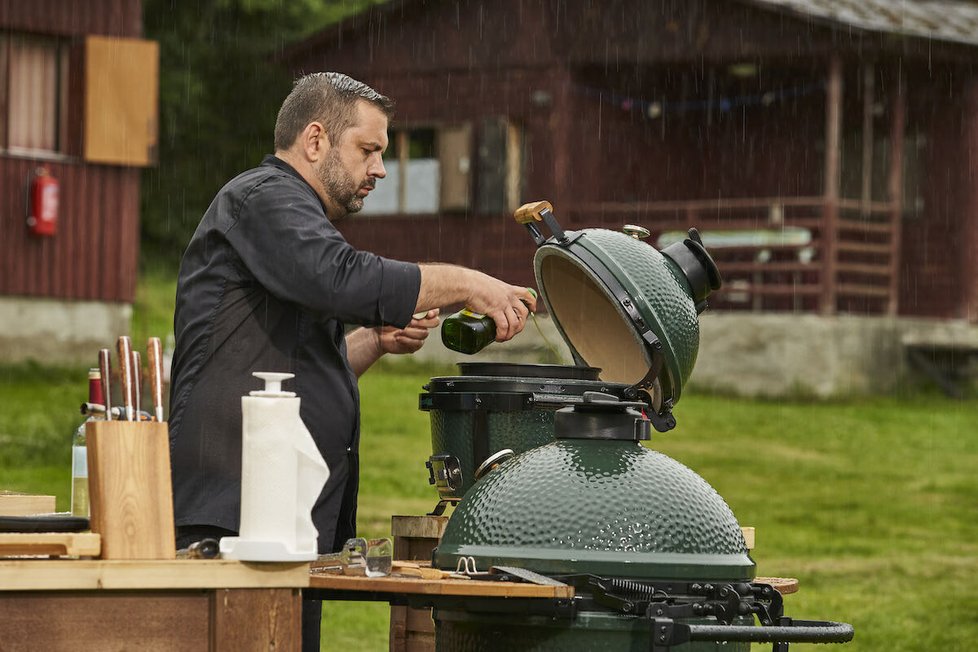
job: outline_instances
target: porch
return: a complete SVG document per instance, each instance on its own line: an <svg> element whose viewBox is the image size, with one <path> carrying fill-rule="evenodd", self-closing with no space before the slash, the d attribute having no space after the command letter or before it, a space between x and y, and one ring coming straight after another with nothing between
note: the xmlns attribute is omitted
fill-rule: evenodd
<svg viewBox="0 0 978 652"><path fill-rule="evenodd" d="M872 62L845 69L840 55L830 56L825 69L823 191L813 196L720 197L716 199L584 202L565 211L571 224L638 224L652 231L652 244L660 249L696 226L724 276L724 288L710 300L713 307L743 311L788 311L832 315L837 313L896 316L899 309L901 230L904 207L904 145L906 121L905 79L901 74L883 76ZM844 105L843 77L858 90L846 104L852 117L854 100L860 103L861 124L850 130L860 140L861 160L849 165L844 181L841 168ZM874 125L882 112L888 122L884 134L874 133ZM876 93L879 78L887 81L887 93ZM851 141L846 152L853 158Z"/></svg>

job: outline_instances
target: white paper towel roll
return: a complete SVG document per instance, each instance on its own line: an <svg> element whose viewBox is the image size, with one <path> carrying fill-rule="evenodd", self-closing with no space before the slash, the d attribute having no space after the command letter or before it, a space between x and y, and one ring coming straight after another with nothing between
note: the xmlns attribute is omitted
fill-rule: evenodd
<svg viewBox="0 0 978 652"><path fill-rule="evenodd" d="M266 389L242 398L242 482L240 536L221 539L221 551L226 557L254 561L283 561L316 559L318 530L311 519L311 510L329 476L329 470L310 434L299 417L300 400L294 393L280 391L280 382L293 375L257 372L253 375L266 380Z"/></svg>

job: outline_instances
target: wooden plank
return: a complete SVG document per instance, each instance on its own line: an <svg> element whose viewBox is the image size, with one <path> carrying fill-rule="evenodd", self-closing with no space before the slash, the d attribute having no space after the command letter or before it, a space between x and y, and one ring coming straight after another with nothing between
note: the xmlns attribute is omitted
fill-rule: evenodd
<svg viewBox="0 0 978 652"><path fill-rule="evenodd" d="M876 215L881 217L888 216L892 211L893 207L891 202L887 201L883 202L875 201L864 203L860 200L839 198L838 203L840 211L849 212L862 216L869 215Z"/></svg>
<svg viewBox="0 0 978 652"><path fill-rule="evenodd" d="M839 284L837 293L841 296L861 296L888 297L891 289L887 286L876 286L861 284Z"/></svg>
<svg viewBox="0 0 978 652"><path fill-rule="evenodd" d="M0 593L0 639L4 650L134 650L153 652L178 652L207 649L208 633L208 596L200 592L153 595L145 592L51 593L14 593Z"/></svg>
<svg viewBox="0 0 978 652"><path fill-rule="evenodd" d="M181 560L110 561L102 560L14 560L0 561L0 591L36 590L155 589L263 588L303 588L309 586L308 563L241 562L230 560Z"/></svg>
<svg viewBox="0 0 978 652"><path fill-rule="evenodd" d="M842 64L840 56L834 52L830 57L827 78L825 113L825 142L824 230L822 234L823 246L821 252L821 262L824 270L821 279L822 290L820 310L822 314L829 315L836 313L836 259L837 227L840 174L840 143L842 123Z"/></svg>
<svg viewBox="0 0 978 652"><path fill-rule="evenodd" d="M86 161L133 166L148 166L157 163L157 111L159 46L153 41L89 35L85 42L85 96L84 157Z"/></svg>
<svg viewBox="0 0 978 652"><path fill-rule="evenodd" d="M35 495L6 492L1 492L0 497L0 515L7 516L24 516L56 512L56 498L52 495Z"/></svg>
<svg viewBox="0 0 978 652"><path fill-rule="evenodd" d="M226 589L213 592L210 597L211 627L211 651L216 652L237 652L241 650L277 650L298 652L301 648L301 592L297 589Z"/></svg>
<svg viewBox="0 0 978 652"><path fill-rule="evenodd" d="M815 284L803 284L795 285L775 284L767 285L746 284L742 286L725 286L717 295L719 299L723 299L726 293L747 293L770 296L820 295L822 291L820 286Z"/></svg>
<svg viewBox="0 0 978 652"><path fill-rule="evenodd" d="M771 205L780 205L786 207L802 207L821 208L825 197L816 196L814 197L784 197L736 198L669 201L595 202L578 205L572 212L595 215L595 213L608 212L637 213L692 210L697 211L716 211L728 209L758 208L767 210Z"/></svg>
<svg viewBox="0 0 978 652"><path fill-rule="evenodd" d="M891 131L890 135L891 145L888 178L888 188L889 198L893 206L891 216L892 231L891 240L891 272L889 301L887 307L887 315L894 316L898 313L901 241L902 237L904 132L906 119L905 79L902 72L898 72L891 102Z"/></svg>
<svg viewBox="0 0 978 652"><path fill-rule="evenodd" d="M319 571L310 573L310 588L397 594L437 595L524 598L571 598L575 594L571 586L543 586L531 584L454 579L430 579L391 577L379 577L373 578L349 576Z"/></svg>
<svg viewBox="0 0 978 652"><path fill-rule="evenodd" d="M875 88L875 62L869 61L863 65L863 114L861 200L868 213L868 206L872 200L873 157L874 135L873 131L874 123L873 111Z"/></svg>
<svg viewBox="0 0 978 652"><path fill-rule="evenodd" d="M89 485L91 510L91 530L102 535L102 559L174 559L176 554L167 424L157 422L96 421L88 426Z"/></svg>
<svg viewBox="0 0 978 652"><path fill-rule="evenodd" d="M799 581L794 578L764 577L755 577L754 582L759 583L769 584L782 595L792 594L797 592L799 588Z"/></svg>
<svg viewBox="0 0 978 652"><path fill-rule="evenodd" d="M811 272L818 271L818 267L812 263L790 262L756 263L758 262L726 262L724 263L717 263L723 277L726 278L728 274L739 273L767 273L790 272Z"/></svg>
<svg viewBox="0 0 978 652"><path fill-rule="evenodd" d="M404 537L440 540L447 526L449 517L441 516L393 515L391 519L391 534L395 537ZM399 560L404 558L398 556Z"/></svg>
<svg viewBox="0 0 978 652"><path fill-rule="evenodd" d="M860 263L840 262L837 266L838 273L850 273L885 277L888 279L891 273L889 265L876 265L868 263Z"/></svg>
<svg viewBox="0 0 978 652"><path fill-rule="evenodd" d="M85 556L94 557L99 555L101 548L101 536L94 533L0 533L0 557L19 556Z"/></svg>
<svg viewBox="0 0 978 652"><path fill-rule="evenodd" d="M449 521L448 516L416 515L404 516L394 515L391 522L391 531L394 541L394 555L397 560L419 560L430 563L432 552L440 540ZM435 648L433 623L430 609L417 609L391 605L389 644L389 652L434 652ZM417 576L426 577L425 573L436 569L424 568L419 564ZM404 561L398 562L403 565Z"/></svg>
<svg viewBox="0 0 978 652"><path fill-rule="evenodd" d="M837 223L839 231L856 231L866 233L872 233L890 235L893 231L888 217L887 222L869 221L859 221L848 219L839 219Z"/></svg>
<svg viewBox="0 0 978 652"><path fill-rule="evenodd" d="M870 243L866 243L847 241L842 241L837 244L837 250L841 251L859 253L868 253L884 255L892 255L892 244Z"/></svg>

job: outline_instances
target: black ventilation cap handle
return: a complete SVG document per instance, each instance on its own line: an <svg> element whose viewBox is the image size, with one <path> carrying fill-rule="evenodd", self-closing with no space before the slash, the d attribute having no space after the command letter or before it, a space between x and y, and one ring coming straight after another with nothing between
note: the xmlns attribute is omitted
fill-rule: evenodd
<svg viewBox="0 0 978 652"><path fill-rule="evenodd" d="M692 292L692 298L695 304L706 306L705 299L714 291L718 290L722 284L721 275L715 263L703 244L702 239L697 229L691 228L688 232L689 237L681 242L673 243L660 252L679 266L690 284Z"/></svg>

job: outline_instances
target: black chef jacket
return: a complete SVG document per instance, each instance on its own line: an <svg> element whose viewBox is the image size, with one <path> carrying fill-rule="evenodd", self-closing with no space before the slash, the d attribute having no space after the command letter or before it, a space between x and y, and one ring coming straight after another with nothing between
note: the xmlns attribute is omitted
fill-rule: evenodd
<svg viewBox="0 0 978 652"><path fill-rule="evenodd" d="M330 469L330 478L313 508L313 520L319 531L319 552L334 550L355 533L359 430L359 398L357 380L347 360L344 324L405 326L411 319L421 285L418 265L395 261L353 248L331 224L316 193L289 164L271 155L257 168L242 173L222 188L204 215L184 254L178 279L174 327L176 340L171 373L170 432L175 519L177 525L210 525L239 530L241 458L241 398L264 384L251 374L256 371L295 373L284 389L295 391L301 401L300 414Z"/></svg>

